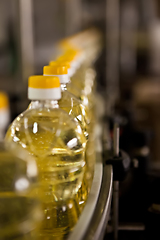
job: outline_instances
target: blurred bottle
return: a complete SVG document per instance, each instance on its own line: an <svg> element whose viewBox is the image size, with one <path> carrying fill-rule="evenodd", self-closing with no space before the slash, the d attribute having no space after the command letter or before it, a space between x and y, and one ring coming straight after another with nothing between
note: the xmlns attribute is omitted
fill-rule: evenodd
<svg viewBox="0 0 160 240"><path fill-rule="evenodd" d="M55 65L53 66L44 66L43 70L43 74L46 76L58 76L60 80L61 85L62 97L59 103L60 108L64 110L76 120L80 125L83 131L86 138L87 139L88 139L88 135L89 123L90 123L89 119L85 106L83 106L81 102L78 98L68 91L67 87L69 82L70 82L70 77L69 79L67 67L63 66Z"/></svg>
<svg viewBox="0 0 160 240"><path fill-rule="evenodd" d="M6 141L10 142L14 142L22 147L27 149L31 155L35 156L38 166L41 183L44 189L43 196L43 207L45 215L41 230L41 239L63 239L65 235L69 232L77 221L79 214L79 208L77 200L77 193L82 184L82 181L85 168L84 153L86 140L79 124L64 111L59 108L59 101L61 98L61 92L59 79L58 77L36 76L31 76L29 79L28 98L32 100L29 108L15 119L9 129L6 136Z"/></svg>
<svg viewBox="0 0 160 240"><path fill-rule="evenodd" d="M86 163L86 171L84 175L84 178L83 185L85 185L82 190L83 191L79 191L79 195L81 208L82 210L82 205L84 205L88 196L88 194L90 190L94 173L95 155L95 142L93 129L92 128L92 132L90 128L90 131L89 138L86 145L85 157ZM79 97L79 101L81 98L81 91L69 81L67 84L67 90L69 91L77 97ZM51 63L50 61L50 66L57 66L66 67L68 68L68 72L70 73L71 72L72 74L72 71L70 71L69 70L71 70L70 65L68 62L60 62L52 61ZM91 114L89 109L88 108L88 104L86 104L85 109L86 107L87 115L91 117ZM94 115L92 119L90 117L90 123L93 127L93 123L95 119L93 119L94 117ZM89 102L87 98L85 103ZM84 104L84 102L83 100L82 104ZM71 74L68 75L71 76ZM84 97L83 99L84 101ZM93 112L92 113L93 115Z"/></svg>
<svg viewBox="0 0 160 240"><path fill-rule="evenodd" d="M89 123L88 116L85 108L82 104L74 95L67 91L67 87L70 80L68 74L67 67L58 65L53 65L55 66L44 66L43 71L44 75L54 76L58 76L60 80L62 92L62 97L59 103L60 108L64 110L70 115L77 121L79 122L82 129L87 140L88 139ZM84 205L87 199L88 195L88 185L85 176L85 172L83 180L82 185L78 192L78 202L80 205L80 210L82 211Z"/></svg>
<svg viewBox="0 0 160 240"><path fill-rule="evenodd" d="M50 61L49 66L59 66L67 68L67 73L69 77L69 82L65 84L67 84L67 89L69 85L71 89L72 87L73 91L71 92L72 91L68 91L70 92L76 96L80 100L81 93L80 89L79 89L74 85L72 84L70 79L73 75L75 71L74 70L72 66L71 68L71 65L68 61L62 60L57 61L59 60L55 61ZM83 105L83 102L82 103Z"/></svg>
<svg viewBox="0 0 160 240"><path fill-rule="evenodd" d="M56 63L63 65L64 64L67 66L69 62L68 70L69 68L69 74L71 78L71 82L67 83L67 90L75 95L79 99L80 99L83 105L85 106L89 121L90 121L88 132L89 132L89 138L87 142L85 154L86 165L86 169L85 173L82 187L79 192L80 205L82 210L84 206L90 190L92 183L94 173L95 159L96 158L95 153L95 136L94 131L96 119L95 116L95 99L96 77L96 73L94 69L93 64L97 57L99 52L100 48L98 49L99 44L97 44L97 50L93 51L96 47L94 41L90 41L90 36L88 35L86 40L83 39L84 42L89 39L87 46L85 47L85 51L78 50L71 45L66 41L63 42L64 54L57 59ZM50 65L55 65L55 62L50 62Z"/></svg>
<svg viewBox="0 0 160 240"><path fill-rule="evenodd" d="M94 95L96 84L96 74L95 70L87 65L85 65L85 61L82 61L83 59L79 53L76 54L69 50L62 56L58 58L57 57L57 62L64 62L68 61L69 62L71 67L70 66L71 71L69 70L72 74L71 75L71 82L67 84L68 91L69 91L82 101L83 105L87 108L88 115L90 115L88 117L91 121L91 119L94 114L93 115L94 103Z"/></svg>
<svg viewBox="0 0 160 240"><path fill-rule="evenodd" d="M91 122L92 114L92 103L93 101L91 100L92 96L91 97L91 92L87 91L85 91L82 89L80 89L70 81L67 84L67 90L77 97L81 102L84 106L86 110L89 122ZM58 65L63 67L67 67L69 77L71 78L73 75L75 71L73 71L73 67L71 67L71 64L67 61L63 60L63 58L56 61L52 61L50 62L50 66L53 66ZM90 87L89 90L91 90Z"/></svg>
<svg viewBox="0 0 160 240"><path fill-rule="evenodd" d="M0 140L4 140L3 139L5 135L5 132L8 126L10 120L9 105L8 97L6 93L2 92L0 92Z"/></svg>
<svg viewBox="0 0 160 240"><path fill-rule="evenodd" d="M36 163L31 156L28 155L27 152L21 149L16 146L12 150L8 151L2 142L0 144L0 202L0 240L27 240L31 239L35 240L38 236L38 230L40 223L42 219L42 211L38 194L37 173L37 168Z"/></svg>
<svg viewBox="0 0 160 240"><path fill-rule="evenodd" d="M66 50L73 49L77 49L84 52L85 59L83 59L83 63L86 65L93 65L99 56L101 52L103 44L103 38L101 33L98 29L94 28L91 28L84 31L74 35L69 38L65 39L65 41L61 41L61 43L60 45L64 53ZM63 42L67 42L67 44L65 43Z"/></svg>

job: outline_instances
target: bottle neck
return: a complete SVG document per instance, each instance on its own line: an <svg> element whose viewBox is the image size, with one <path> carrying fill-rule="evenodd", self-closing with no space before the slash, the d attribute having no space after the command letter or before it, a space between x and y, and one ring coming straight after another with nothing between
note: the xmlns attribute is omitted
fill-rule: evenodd
<svg viewBox="0 0 160 240"><path fill-rule="evenodd" d="M58 100L32 100L29 106L29 109L46 108L59 108Z"/></svg>
<svg viewBox="0 0 160 240"><path fill-rule="evenodd" d="M3 141L4 140L4 136L5 136L4 130L1 130L0 128L0 141Z"/></svg>

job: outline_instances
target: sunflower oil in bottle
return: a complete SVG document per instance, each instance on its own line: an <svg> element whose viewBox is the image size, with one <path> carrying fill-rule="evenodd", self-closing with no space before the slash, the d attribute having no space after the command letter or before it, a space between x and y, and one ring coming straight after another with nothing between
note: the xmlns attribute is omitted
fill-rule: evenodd
<svg viewBox="0 0 160 240"><path fill-rule="evenodd" d="M39 196L39 190L37 178L37 167L36 163L32 157L28 155L26 151L20 148L10 145L7 149L1 141L0 146L0 205L0 239L3 240L36 240L38 236L38 230L40 223L42 219L42 211L41 204Z"/></svg>
<svg viewBox="0 0 160 240"><path fill-rule="evenodd" d="M67 83L67 90L79 99L84 107L85 107L87 115L89 122L91 122L91 112L90 108L91 108L89 99L88 99L87 95L84 94L84 91L78 88L77 87L77 86L72 83L71 80ZM71 78L73 75L75 71L73 71L73 67L71 67L70 63L66 61L62 60L58 60L60 61L52 61L50 62L50 66L56 66L54 65L60 66L67 67L69 77Z"/></svg>
<svg viewBox="0 0 160 240"><path fill-rule="evenodd" d="M80 100L81 93L80 89L79 89L74 85L71 83L70 77L73 75L73 68L71 68L70 63L66 61L50 61L49 66L59 66L67 68L67 72L69 77L68 83L66 83L67 85L67 91L69 86L73 91L71 92L72 91L68 91L70 92L74 95ZM85 108L87 108L86 105ZM84 106L83 102L82 103Z"/></svg>
<svg viewBox="0 0 160 240"><path fill-rule="evenodd" d="M84 155L86 140L81 128L79 124L64 111L59 108L59 102L61 98L61 91L59 79L58 77L41 76L30 76L29 81L28 96L31 101L29 108L15 119L7 132L6 139L9 142L14 142L29 151L29 153L35 157L38 166L40 182L43 187L43 209L45 214L40 233L40 239L63 239L73 227L77 221L79 216L79 206L77 200L77 193L82 184L85 167Z"/></svg>
<svg viewBox="0 0 160 240"><path fill-rule="evenodd" d="M69 82L69 78L67 74L67 68L64 66L59 66L53 65L55 66L45 66L43 69L43 73L46 75L52 74L53 75L57 73L57 75L60 79L62 92L62 98L59 102L60 108L64 110L68 113L72 115L77 122L77 119L79 123L79 120L82 127L83 132L84 131L86 137L86 135L85 127L86 125L86 121L81 121L84 120L80 117L82 116L83 118L83 115L85 120L86 118L86 112L80 111L82 108L82 110L85 109L78 99L73 95L67 91L67 83ZM82 186L79 190L78 195L79 202L80 206L80 210L82 211L84 205L87 199L88 195L88 188L86 179L84 173L84 176ZM87 126L87 131L89 128L89 126ZM64 73L66 74L61 74ZM78 107L80 106L81 108ZM88 139L88 134L87 137ZM59 72L59 76L58 74Z"/></svg>
<svg viewBox="0 0 160 240"><path fill-rule="evenodd" d="M80 99L83 105L85 106L89 121L90 121L89 130L89 136L90 134L89 142L93 141L92 142L92 144L87 142L87 147L88 145L89 144L95 146L94 145L94 140L95 142L94 136L94 132L93 134L96 119L95 118L95 94L94 90L95 86L95 80L96 74L94 70L90 67L89 63L86 64L84 56L83 57L78 57L81 56L79 53L75 60L75 54L71 54L69 50L68 53L66 53L62 56L57 59L57 64L61 64L61 66L70 64L70 69L68 65L68 72L71 72L70 77L71 75L71 80L67 85L67 90L72 93L79 99ZM75 69L75 71L71 70L77 65L80 67ZM76 61L80 63L74 64L71 63ZM50 62L50 65L55 64L55 63ZM95 157L92 158L95 159Z"/></svg>
<svg viewBox="0 0 160 240"><path fill-rule="evenodd" d="M59 60L61 61L50 61L49 65L52 66L58 66L65 67L67 68L67 72L69 77L69 80L67 84L66 82L67 86L67 91L69 86L70 88L69 92L70 92L74 95L80 100L81 100L81 93L80 89L79 89L72 83L71 82L70 78L72 77L74 73L73 68L68 61L63 61ZM87 108L87 106L84 107ZM84 106L83 102L82 103ZM71 90L73 91L70 91Z"/></svg>
<svg viewBox="0 0 160 240"><path fill-rule="evenodd" d="M94 133L92 128L94 128L93 124L93 119L91 119L90 122L90 127L89 136L89 140L87 141L86 148L85 156L86 164L86 170L85 175L87 184L86 185L87 190L88 188L87 194L83 193L79 193L81 194L85 197L82 198L84 199L82 202L81 200L81 205L83 205L82 203L85 201L86 197L88 194L90 190L93 178L94 173L95 155L95 144ZM69 83L71 82L67 83L67 90L73 94L80 99L81 93L82 92L71 83ZM50 61L50 66L60 66L65 67L65 65L68 69L68 73L70 77L71 76L70 72L71 68L69 62ZM89 113L90 112L88 108L87 107L89 106L85 106L86 108L87 113ZM81 103L84 104L84 102Z"/></svg>
<svg viewBox="0 0 160 240"><path fill-rule="evenodd" d="M83 105L79 99L67 90L67 83L71 82L70 81L70 79L68 75L68 71L66 66L59 66L53 65L55 66L44 66L43 71L44 76L58 76L60 80L61 85L62 97L59 103L60 108L64 110L77 121L80 125L86 137L86 139L88 139L88 135L89 125L90 121L87 114L85 106L83 106Z"/></svg>
<svg viewBox="0 0 160 240"><path fill-rule="evenodd" d="M85 155L86 163L86 171L85 175L87 180L88 190L89 192L91 186L94 172L95 158L95 136L94 132L96 120L95 113L95 97L96 77L96 73L94 68L94 64L101 50L102 46L102 37L99 31L93 28L91 29L83 32L83 33L74 36L65 40L61 46L64 52L63 56L57 58L57 62L64 64L69 63L70 67L68 69L68 73L70 70L71 83L67 83L67 89L82 101L82 103L86 108L90 120L89 137L87 142ZM80 49L80 51L76 51L76 49ZM74 63L78 61L78 64Z"/></svg>
<svg viewBox="0 0 160 240"><path fill-rule="evenodd" d="M57 57L57 62L66 62L66 61L70 63L70 67L69 71L71 72L71 82L67 84L68 91L69 91L74 94L77 98L81 100L87 111L90 121L93 115L94 101L94 97L93 97L95 86L95 77L96 75L94 70L90 68L84 66L84 64L81 59L84 59L82 58L81 57L79 62L78 60L78 56L75 60L75 58L76 57L69 53L65 53L64 55L58 58ZM78 64L76 63L77 61L78 63ZM78 90L78 91L76 90L77 88Z"/></svg>
<svg viewBox="0 0 160 240"><path fill-rule="evenodd" d="M90 119L89 132L89 138L86 145L85 160L86 158L86 166L85 179L84 184L86 181L87 194L84 194L84 192L78 193L82 196L81 203L81 209L83 209L86 200L86 196L89 192L91 187L94 173L95 159L95 136L94 131L96 119L95 118L95 106L94 102L95 98L94 94L95 84L95 80L96 74L93 68L91 68L91 61L87 60L87 64L85 61L85 56L81 57L80 52L77 57L76 54L73 54L72 51L68 51L62 56L58 58L57 63L61 63L61 65L66 64L67 60L70 65L71 72L70 77L71 75L71 80L72 81L67 84L67 89L77 97L81 100L82 103L85 107L88 114L88 118ZM78 60L78 64L73 63ZM72 69L75 68L74 72ZM52 62L49 64L52 65ZM66 58L66 63L65 61Z"/></svg>
<svg viewBox="0 0 160 240"><path fill-rule="evenodd" d="M67 50L62 56L58 57L56 61L68 61L73 69L72 70L73 74L71 78L72 82L79 88L83 90L86 85L91 85L92 88L94 86L96 73L93 67L93 64L91 60L89 60L87 54L83 51L76 51L69 49L71 50ZM89 76L89 79L85 80L85 77L86 71Z"/></svg>
<svg viewBox="0 0 160 240"><path fill-rule="evenodd" d="M7 129L10 119L9 106L9 102L7 94L4 92L0 92L0 141L3 140L4 136L5 136L5 132Z"/></svg>

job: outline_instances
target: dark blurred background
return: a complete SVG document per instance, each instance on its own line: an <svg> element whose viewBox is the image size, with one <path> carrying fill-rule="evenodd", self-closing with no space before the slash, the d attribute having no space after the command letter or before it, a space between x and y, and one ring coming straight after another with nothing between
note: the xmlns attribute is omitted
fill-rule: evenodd
<svg viewBox="0 0 160 240"><path fill-rule="evenodd" d="M160 1L158 0L13 0L0 0L0 90L6 91L10 99L11 119L12 120L27 107L28 102L27 97L27 80L30 75L35 74L42 74L42 67L57 55L56 43L61 39L76 33L92 26L96 26L103 33L103 50L99 59L95 64L97 71L97 90L104 98L106 110L106 118L110 123L110 129L112 131L113 119L117 118L121 126L120 147L127 151L132 160L132 167L126 178L120 185L120 194L119 198L120 202L119 216L120 224L120 238L125 239L131 239L136 237L139 239L156 239L159 233L160 221ZM109 227L107 230L106 240L111 237Z"/></svg>

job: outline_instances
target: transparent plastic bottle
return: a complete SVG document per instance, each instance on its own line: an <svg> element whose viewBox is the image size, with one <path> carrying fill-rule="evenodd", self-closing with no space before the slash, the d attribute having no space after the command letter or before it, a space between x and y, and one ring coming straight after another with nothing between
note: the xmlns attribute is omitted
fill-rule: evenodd
<svg viewBox="0 0 160 240"><path fill-rule="evenodd" d="M76 120L80 124L86 138L87 139L88 139L88 135L90 120L85 107L78 98L71 93L67 90L68 83L70 82L70 79L68 75L68 70L66 66L59 66L53 65L55 66L44 66L43 71L44 76L58 76L60 80L61 85L62 97L59 103L60 108L64 110Z"/></svg>
<svg viewBox="0 0 160 240"><path fill-rule="evenodd" d="M87 93L89 93L89 91L84 91L80 89L70 81L67 84L67 90L78 98L81 102L84 107L85 107L89 121L90 122L91 122L92 114L91 115L92 103L94 101L90 101L90 99L88 99ZM73 67L71 67L70 63L68 61L60 60L58 61L52 61L48 64L51 66L58 66L67 67L69 77L71 78L73 75L75 71L73 71Z"/></svg>
<svg viewBox="0 0 160 240"><path fill-rule="evenodd" d="M80 112L81 108L80 110L79 106L83 106L77 98L69 92L67 90L67 83L69 82L69 78L67 74L67 68L64 66L59 66L53 65L55 66L45 66L43 69L43 73L46 75L52 74L53 75L57 73L60 73L57 75L60 79L62 92L62 98L59 102L60 108L66 111L70 114L76 119L80 120L80 123L82 127L82 130L86 129L83 127L86 126L86 122L82 121L81 116L80 114L84 114L82 116L86 117L86 111L83 113L82 111ZM82 185L80 189L79 188L78 196L80 208L81 212L86 202L88 195L88 184L85 176L86 172L85 172ZM87 130L89 131L89 126L87 126ZM88 173L88 169L86 167L86 169ZM86 160L86 155L85 157L85 162ZM86 136L86 132L84 131L85 132L85 136ZM88 140L88 136L87 134L87 138ZM81 109L83 110L85 108ZM85 123L85 125L82 124ZM61 74L64 73L66 74ZM88 165L87 163L86 166Z"/></svg>
<svg viewBox="0 0 160 240"><path fill-rule="evenodd" d="M58 77L36 76L30 76L29 81L28 96L31 101L30 107L16 118L11 125L6 136L6 140L13 142L28 150L30 154L36 158L41 184L44 190L43 195L43 207L45 215L40 234L41 238L39 239L63 239L65 236L72 228L77 221L79 216L79 207L77 199L77 193L82 184L85 167L84 154L86 143L85 137L79 124L64 111L59 108L59 102L61 98L61 92L59 79Z"/></svg>
<svg viewBox="0 0 160 240"><path fill-rule="evenodd" d="M28 155L26 151L24 151L16 146L10 145L7 149L1 141L0 146L0 205L0 240L33 240L37 239L38 235L38 230L40 223L42 219L42 210L40 202L38 181L37 180L37 167L36 163L32 157Z"/></svg>
<svg viewBox="0 0 160 240"><path fill-rule="evenodd" d="M67 73L69 77L68 84L67 82L67 87L70 86L73 90L73 92L72 92L77 98L81 100L80 98L81 94L81 90L79 89L74 85L73 84L70 79L73 75L75 73L75 69L72 67L71 66L70 62L64 60L61 60L57 61L50 61L49 66L59 66L67 68Z"/></svg>
<svg viewBox="0 0 160 240"><path fill-rule="evenodd" d="M87 142L85 155L86 165L86 169L85 176L86 180L85 181L87 182L86 187L88 189L87 194L82 193L80 194L84 195L84 199L83 201L84 203L90 190L94 173L95 155L95 147L94 128L93 124L95 120L94 118L93 111L91 114L91 109L88 107L90 106L88 100L86 96L83 96L83 92L71 83L71 80L68 84L67 82L67 90L72 93L81 100L83 99L82 104L85 105L86 110L90 120L90 126L89 135L90 135L88 140ZM62 61L51 61L50 64L50 66L60 66L64 67L66 66L68 68L68 72L69 76L72 76L72 71L69 71L71 68L69 62ZM82 202L81 200L81 204L82 206Z"/></svg>
<svg viewBox="0 0 160 240"><path fill-rule="evenodd" d="M10 118L9 106L9 102L7 94L4 92L0 92L0 141L2 141L3 140L5 135L5 131L6 131L9 124Z"/></svg>
<svg viewBox="0 0 160 240"><path fill-rule="evenodd" d="M70 77L71 81L67 86L68 90L72 93L74 93L76 97L80 99L85 107L87 107L89 114L89 118L91 119L94 114L93 115L94 109L94 95L96 84L96 73L94 69L87 65L87 67L83 61L78 61L78 56L76 59L74 55L67 53L66 53L62 56L58 58L57 57L57 62L64 62L66 61L70 63L71 75ZM75 91L75 89L77 89L80 91ZM76 63L77 61L78 63L78 64Z"/></svg>
<svg viewBox="0 0 160 240"><path fill-rule="evenodd" d="M85 86L89 84L92 88L93 87L95 83L95 79L96 73L93 67L93 62L88 57L87 53L86 53L83 51L66 50L64 54L56 59L56 61L68 61L70 64L72 68L73 74L71 79L76 86L81 89L84 89ZM85 77L86 71L88 75L89 73L89 79L91 80L85 80Z"/></svg>
<svg viewBox="0 0 160 240"><path fill-rule="evenodd" d="M95 62L99 55L102 49L103 43L103 36L101 32L97 29L95 28L91 28L86 30L68 38L61 42L60 46L63 51L71 49L78 49L83 50L86 56L85 63L92 65Z"/></svg>
<svg viewBox="0 0 160 240"><path fill-rule="evenodd" d="M96 120L95 113L95 86L96 73L93 67L90 66L92 66L92 62L87 59L87 61L85 61L87 57L80 57L81 55L79 51L76 57L76 50L74 54L73 52L69 50L65 52L65 54L57 59L57 63L59 64L60 63L63 67L63 64L70 63L71 75L70 73L71 79L71 80L67 85L67 90L74 94L76 97L80 99L82 103L85 107L88 114L88 117L90 121L89 129L88 130L89 134L89 138L86 145L85 159L86 161L86 170L83 183L85 186L79 194L80 194L81 198L80 204L82 210L84 206L91 187L94 173L95 160L96 156L95 149L95 134L94 132ZM78 64L74 63L78 60ZM54 63L50 62L50 66ZM86 187L87 191L83 191Z"/></svg>

